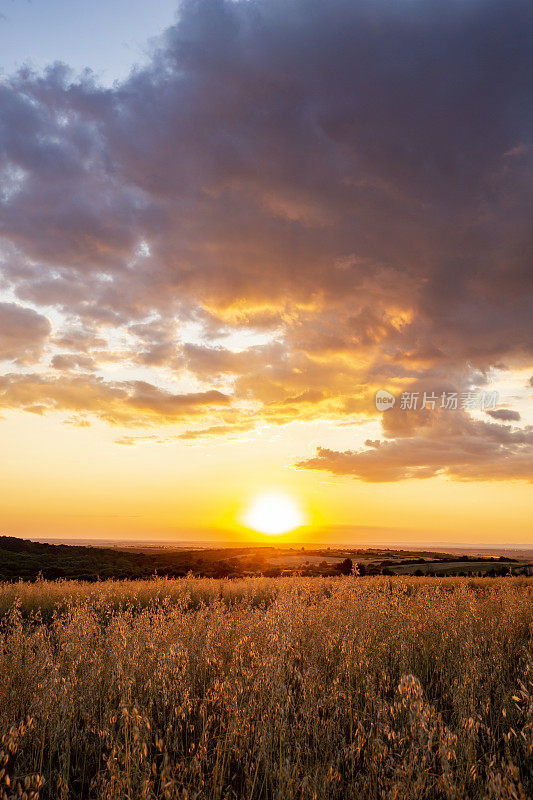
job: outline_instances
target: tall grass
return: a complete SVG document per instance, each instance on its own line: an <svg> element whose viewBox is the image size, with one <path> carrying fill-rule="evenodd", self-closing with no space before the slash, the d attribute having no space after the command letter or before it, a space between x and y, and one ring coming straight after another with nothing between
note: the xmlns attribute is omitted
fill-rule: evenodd
<svg viewBox="0 0 533 800"><path fill-rule="evenodd" d="M350 578L327 579L165 580L92 584L60 582L1 586L0 680L0 789L4 797L81 798L248 798L409 798L529 798L533 789L533 579L476 579Z"/></svg>

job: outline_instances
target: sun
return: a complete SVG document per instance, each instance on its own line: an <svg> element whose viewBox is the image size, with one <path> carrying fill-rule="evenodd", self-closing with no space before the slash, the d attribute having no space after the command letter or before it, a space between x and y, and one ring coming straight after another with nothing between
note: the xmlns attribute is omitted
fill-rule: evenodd
<svg viewBox="0 0 533 800"><path fill-rule="evenodd" d="M256 497L244 514L243 521L245 525L255 530L266 534L277 535L288 532L304 524L304 518L302 512L292 497L279 492L268 492Z"/></svg>

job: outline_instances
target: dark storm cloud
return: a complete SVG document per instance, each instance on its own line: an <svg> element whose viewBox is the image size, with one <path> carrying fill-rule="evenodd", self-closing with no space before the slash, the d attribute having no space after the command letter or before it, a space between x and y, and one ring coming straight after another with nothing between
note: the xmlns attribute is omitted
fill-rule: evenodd
<svg viewBox="0 0 533 800"><path fill-rule="evenodd" d="M531 111L533 9L525 2L392 3L293 0L288 2L186 2L179 23L167 32L150 65L113 90L102 91L89 80L74 85L65 69L56 65L43 77L28 74L3 87L2 155L9 184L2 210L2 232L31 256L84 271L97 265L110 270L128 295L143 305L165 305L180 292L221 305L257 298L275 303L288 296L305 299L324 292L332 304L362 294L381 305L415 303L422 323L419 335L438 336L452 357L466 349L459 335L469 333L471 350L491 359L504 330L507 350L527 344L524 328L517 324L529 310L522 291L529 264L531 189ZM150 245L151 258L132 267L136 247L143 238ZM503 300L515 300L513 326ZM120 306L110 287L109 302Z"/></svg>
<svg viewBox="0 0 533 800"><path fill-rule="evenodd" d="M263 404L265 417L284 422L304 404L333 415L347 408L362 409L373 387L389 380L467 377L470 370L531 365L533 160L533 5L527 0L404 0L197 0L180 4L180 20L163 35L149 64L112 89L101 89L89 75L77 80L59 64L40 75L27 71L0 83L0 233L4 238L5 280L23 301L56 306L86 327L128 330L140 339L134 360L142 366L189 370L209 386L211 378L231 375L237 395ZM241 355L215 347L180 347L179 320L194 320L204 326L206 340L218 332L247 328L271 331L276 343Z"/></svg>

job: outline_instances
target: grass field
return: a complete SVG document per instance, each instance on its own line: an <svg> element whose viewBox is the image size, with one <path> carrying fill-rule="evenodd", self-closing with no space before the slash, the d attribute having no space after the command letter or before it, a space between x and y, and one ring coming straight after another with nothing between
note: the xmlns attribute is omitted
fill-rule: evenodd
<svg viewBox="0 0 533 800"><path fill-rule="evenodd" d="M2 797L81 798L281 798L416 798L530 798L533 792L533 578L297 578L282 579L252 578L237 581L193 579L90 583L44 581L1 585L0 712L2 731L0 782Z"/></svg>

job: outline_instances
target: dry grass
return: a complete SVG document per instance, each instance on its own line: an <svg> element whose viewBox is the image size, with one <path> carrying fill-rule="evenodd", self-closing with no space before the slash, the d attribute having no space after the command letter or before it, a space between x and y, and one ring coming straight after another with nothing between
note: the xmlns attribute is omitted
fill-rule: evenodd
<svg viewBox="0 0 533 800"><path fill-rule="evenodd" d="M473 798L529 798L533 790L533 579L352 579L249 579L235 582L187 579L177 581L19 584L1 587L0 712L3 739L0 748L0 796L54 798L247 798L376 798Z"/></svg>

